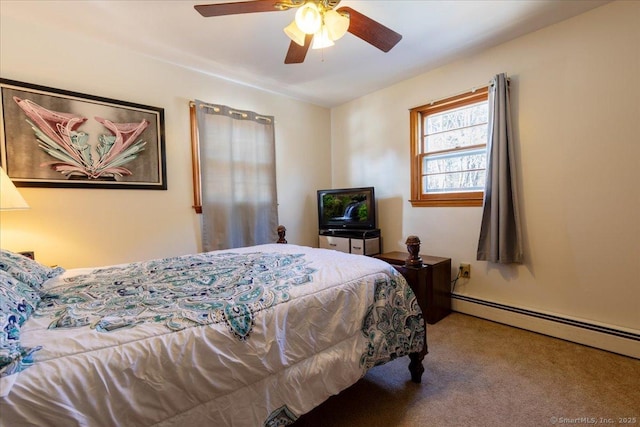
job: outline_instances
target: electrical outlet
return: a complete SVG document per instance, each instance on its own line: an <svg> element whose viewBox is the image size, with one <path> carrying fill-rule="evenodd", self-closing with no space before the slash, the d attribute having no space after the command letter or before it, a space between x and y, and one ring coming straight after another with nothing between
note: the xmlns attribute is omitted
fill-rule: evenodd
<svg viewBox="0 0 640 427"><path fill-rule="evenodd" d="M463 278L470 278L470 272L471 268L470 264L466 263L461 263L459 268L460 270L460 277Z"/></svg>

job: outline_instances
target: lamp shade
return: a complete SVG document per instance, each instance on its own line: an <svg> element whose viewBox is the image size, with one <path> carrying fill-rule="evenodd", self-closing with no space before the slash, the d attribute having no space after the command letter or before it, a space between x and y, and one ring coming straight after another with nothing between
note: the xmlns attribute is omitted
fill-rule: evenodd
<svg viewBox="0 0 640 427"><path fill-rule="evenodd" d="M300 30L307 34L314 34L319 30L322 24L322 18L321 13L315 3L310 2L306 3L297 10L295 17L295 22Z"/></svg>
<svg viewBox="0 0 640 427"><path fill-rule="evenodd" d="M322 26L322 28L314 35L312 45L312 49L321 49L335 45L329 36L328 30L326 26Z"/></svg>
<svg viewBox="0 0 640 427"><path fill-rule="evenodd" d="M294 19L286 28L285 26L284 30L285 34L293 41L299 45L304 47L305 43L306 34L298 28L298 27Z"/></svg>
<svg viewBox="0 0 640 427"><path fill-rule="evenodd" d="M19 192L11 180L2 168L0 168L0 210L10 210L29 209L29 206Z"/></svg>
<svg viewBox="0 0 640 427"><path fill-rule="evenodd" d="M348 30L350 23L349 18L341 14L334 10L327 10L324 15L324 23L328 30L328 35L331 40L336 41L346 34Z"/></svg>

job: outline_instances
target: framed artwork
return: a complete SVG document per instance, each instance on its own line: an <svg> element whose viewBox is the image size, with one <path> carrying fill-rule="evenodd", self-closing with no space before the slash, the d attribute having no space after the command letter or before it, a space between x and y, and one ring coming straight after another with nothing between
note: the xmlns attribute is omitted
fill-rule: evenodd
<svg viewBox="0 0 640 427"><path fill-rule="evenodd" d="M167 190L164 134L164 109L10 80L0 78L0 152L1 164L16 186L39 187L134 189L148 189Z"/></svg>

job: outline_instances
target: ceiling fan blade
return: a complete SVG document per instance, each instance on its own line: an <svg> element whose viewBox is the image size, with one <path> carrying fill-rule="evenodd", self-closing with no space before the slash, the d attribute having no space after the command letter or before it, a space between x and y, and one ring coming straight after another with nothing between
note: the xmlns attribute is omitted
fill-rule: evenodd
<svg viewBox="0 0 640 427"><path fill-rule="evenodd" d="M259 12L280 11L274 5L278 2L275 0L254 0L256 1L233 2L202 5L195 5L194 8L204 17L208 17L228 15Z"/></svg>
<svg viewBox="0 0 640 427"><path fill-rule="evenodd" d="M390 50L402 39L402 35L394 31L372 19L356 11L349 7L342 7L336 10L343 13L348 13L350 20L348 31L358 37L385 52Z"/></svg>
<svg viewBox="0 0 640 427"><path fill-rule="evenodd" d="M296 43L291 41L284 63L286 64L303 63L311 43L313 37L312 33L305 36L305 42L304 46L301 46Z"/></svg>

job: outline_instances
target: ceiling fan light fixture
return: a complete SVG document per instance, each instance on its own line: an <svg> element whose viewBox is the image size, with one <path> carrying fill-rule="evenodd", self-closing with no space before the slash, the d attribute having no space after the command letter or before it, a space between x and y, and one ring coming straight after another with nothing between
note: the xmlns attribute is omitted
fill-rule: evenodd
<svg viewBox="0 0 640 427"><path fill-rule="evenodd" d="M384 52L388 52L402 39L402 35L348 6L344 6L336 9L341 0L217 0L215 4L195 5L195 10L204 17L245 14L261 12L296 10L294 21L282 29L291 40L284 62L284 64L298 64L303 62L310 48L321 49L331 46L348 32Z"/></svg>
<svg viewBox="0 0 640 427"><path fill-rule="evenodd" d="M293 41L299 45L304 47L306 34L299 28L294 20L286 27L284 29L285 34Z"/></svg>
<svg viewBox="0 0 640 427"><path fill-rule="evenodd" d="M333 40L331 40L327 26L323 25L321 29L315 34L313 38L312 49L322 49L328 47L335 45L334 44Z"/></svg>
<svg viewBox="0 0 640 427"><path fill-rule="evenodd" d="M324 24L328 31L328 35L331 40L336 41L345 35L348 30L350 23L349 18L343 15L332 9L326 11L324 15Z"/></svg>
<svg viewBox="0 0 640 427"><path fill-rule="evenodd" d="M322 25L322 15L316 4L312 2L307 2L296 10L295 21L300 30L307 34L314 34L318 32Z"/></svg>

